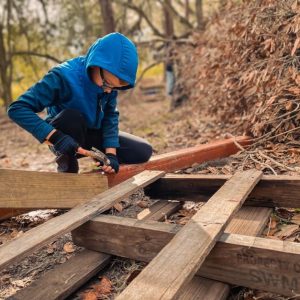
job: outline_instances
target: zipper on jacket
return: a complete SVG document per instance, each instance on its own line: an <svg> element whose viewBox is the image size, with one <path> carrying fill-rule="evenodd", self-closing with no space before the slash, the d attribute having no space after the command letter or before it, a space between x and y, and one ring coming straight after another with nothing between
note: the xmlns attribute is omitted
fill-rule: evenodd
<svg viewBox="0 0 300 300"><path fill-rule="evenodd" d="M102 100L100 95L98 95L97 98L97 103L96 116L95 127L97 128L99 120L100 114L100 112L103 112L102 104Z"/></svg>

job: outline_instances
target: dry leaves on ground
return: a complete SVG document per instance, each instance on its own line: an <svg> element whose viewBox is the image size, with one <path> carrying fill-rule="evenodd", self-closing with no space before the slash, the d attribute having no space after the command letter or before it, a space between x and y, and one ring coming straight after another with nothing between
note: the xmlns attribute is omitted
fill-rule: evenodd
<svg viewBox="0 0 300 300"><path fill-rule="evenodd" d="M92 286L92 290L82 294L82 299L85 300L93 300L102 299L103 297L108 295L111 294L112 290L112 285L110 279L105 276L101 277L100 278L100 282Z"/></svg>

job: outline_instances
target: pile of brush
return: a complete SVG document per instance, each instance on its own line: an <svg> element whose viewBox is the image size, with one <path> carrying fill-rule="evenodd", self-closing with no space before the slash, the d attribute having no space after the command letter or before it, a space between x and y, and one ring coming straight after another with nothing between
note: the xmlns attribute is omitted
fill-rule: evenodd
<svg viewBox="0 0 300 300"><path fill-rule="evenodd" d="M261 0L259 1L247 1L241 4L229 4L209 21L204 32L198 32L193 35L194 46L177 47L175 56L181 77L180 84L184 84L184 90L189 92L190 102L207 103L208 112L214 116L219 123L231 124L231 132L235 134L245 133L253 138L253 146L247 152L241 149L244 154L244 166L250 162L255 165L261 164L272 173L277 173L276 169L299 172L300 150L300 5L296 0ZM290 161L286 161L288 152ZM189 55L182 55L183 51Z"/></svg>

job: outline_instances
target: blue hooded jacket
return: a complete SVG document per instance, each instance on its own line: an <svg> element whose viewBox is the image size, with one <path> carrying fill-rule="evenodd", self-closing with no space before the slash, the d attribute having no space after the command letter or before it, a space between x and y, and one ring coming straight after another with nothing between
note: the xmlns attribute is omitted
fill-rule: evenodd
<svg viewBox="0 0 300 300"><path fill-rule="evenodd" d="M134 88L138 63L138 57L135 45L126 37L119 33L111 33L97 40L89 49L86 55L69 60L53 68L38 82L29 89L8 107L8 116L20 126L29 132L42 143L50 132L55 128L46 121L55 116L63 110L69 108L79 110L85 117L89 128L98 129L102 128L103 148L115 147L119 147L118 126L117 91L112 91L110 94L103 91L102 87L97 86L89 77L89 67L96 66L105 69L120 79L130 84L123 89ZM46 107L48 114L45 120L41 119L36 113L43 111Z"/></svg>

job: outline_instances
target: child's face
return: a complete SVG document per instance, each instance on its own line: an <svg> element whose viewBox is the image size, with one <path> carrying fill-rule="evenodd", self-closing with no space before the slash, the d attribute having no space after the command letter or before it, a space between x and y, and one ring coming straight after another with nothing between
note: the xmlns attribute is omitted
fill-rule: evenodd
<svg viewBox="0 0 300 300"><path fill-rule="evenodd" d="M104 92L109 93L114 89L120 87L126 86L129 84L128 83L121 80L111 73L103 69L101 73L100 72L100 68L98 67L92 67L91 70L91 77L94 83L98 85L99 86L103 87L104 91Z"/></svg>

